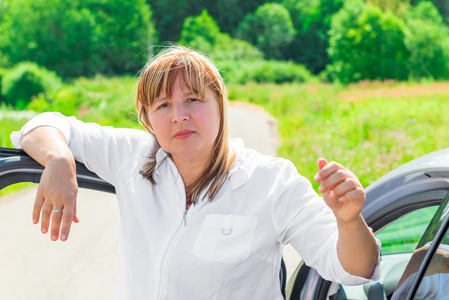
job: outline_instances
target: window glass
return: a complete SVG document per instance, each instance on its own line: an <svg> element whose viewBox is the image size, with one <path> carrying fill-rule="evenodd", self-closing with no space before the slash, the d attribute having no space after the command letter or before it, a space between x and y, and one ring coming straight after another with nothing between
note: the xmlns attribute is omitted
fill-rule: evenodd
<svg viewBox="0 0 449 300"><path fill-rule="evenodd" d="M344 286L338 291L336 299L379 299L378 295L382 294L389 299L393 293L413 253L439 207L437 206L431 206L416 210L393 222L376 234L376 237L382 242L382 260L380 266L382 277L380 282L371 282L361 286Z"/></svg>
<svg viewBox="0 0 449 300"><path fill-rule="evenodd" d="M442 240L433 254L429 264L419 285L419 287L413 299L448 299L449 291L449 233L446 231ZM449 193L436 212L434 217L430 223L412 256L401 278L393 295L392 299L405 299L411 290L417 275L418 270L428 254L428 252L434 242L434 238L441 229L442 226L449 215Z"/></svg>
<svg viewBox="0 0 449 300"><path fill-rule="evenodd" d="M430 207L423 208L409 214L389 225L380 232L375 235L382 243L382 254L405 252L412 252L416 247L438 207L439 206L432 206Z"/></svg>
<svg viewBox="0 0 449 300"><path fill-rule="evenodd" d="M423 278L422 278L417 291L413 299L449 299L449 247L448 242L449 236L449 232L446 232L444 243L445 244L441 243L436 250L427 269Z"/></svg>

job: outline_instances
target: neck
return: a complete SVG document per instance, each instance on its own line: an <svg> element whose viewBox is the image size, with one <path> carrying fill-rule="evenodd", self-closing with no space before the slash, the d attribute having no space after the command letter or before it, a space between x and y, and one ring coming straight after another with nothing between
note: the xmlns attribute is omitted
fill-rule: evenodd
<svg viewBox="0 0 449 300"><path fill-rule="evenodd" d="M189 186L199 178L207 166L208 162L208 158L204 158L200 160L183 160L178 158L172 157L172 159L177 167L178 170L183 180L184 184L186 188Z"/></svg>

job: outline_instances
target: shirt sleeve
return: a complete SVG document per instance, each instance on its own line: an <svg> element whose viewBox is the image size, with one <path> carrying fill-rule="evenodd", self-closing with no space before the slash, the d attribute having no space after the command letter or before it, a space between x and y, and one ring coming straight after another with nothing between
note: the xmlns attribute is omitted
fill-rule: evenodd
<svg viewBox="0 0 449 300"><path fill-rule="evenodd" d="M66 117L59 113L48 112L38 115L25 124L20 131L11 133L11 141L16 148L21 148L22 137L35 128L42 126L51 126L61 131L65 137L68 145L76 160L82 163L91 171L95 173L101 178L114 185L124 168L129 167L131 162L140 161L137 156L144 156L143 152L148 153L147 148L155 145L154 138L148 133L141 130L133 129L123 129L103 126L93 123L85 123L76 119L75 117Z"/></svg>
<svg viewBox="0 0 449 300"><path fill-rule="evenodd" d="M317 270L322 277L327 280L347 285L354 285L366 283L370 280L380 280L380 242L376 239L378 250L378 256L377 265L371 279L352 275L345 271L338 258L337 249L338 230L336 220L332 211L315 191L309 181L297 173L295 166L287 160L281 167L281 171L277 178L272 194L275 199L272 203L273 220L278 236L278 240L284 244L290 243L298 252L307 265Z"/></svg>

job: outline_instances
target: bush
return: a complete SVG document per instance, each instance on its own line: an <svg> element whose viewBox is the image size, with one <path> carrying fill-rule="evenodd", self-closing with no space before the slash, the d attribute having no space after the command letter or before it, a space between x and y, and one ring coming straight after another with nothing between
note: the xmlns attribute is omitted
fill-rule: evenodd
<svg viewBox="0 0 449 300"><path fill-rule="evenodd" d="M81 106L83 102L87 100L86 92L77 85L66 85L57 91L52 98L47 97L41 93L36 96L38 97L33 97L33 100L28 104L26 108L35 112L56 111L68 116L74 116L78 115L78 110Z"/></svg>
<svg viewBox="0 0 449 300"><path fill-rule="evenodd" d="M29 62L24 62L17 65L5 74L2 79L2 93L5 103L16 107L22 110L31 101L32 97L42 93L49 97L51 97L62 85L62 81L55 73L37 65L37 64Z"/></svg>
<svg viewBox="0 0 449 300"><path fill-rule="evenodd" d="M278 84L285 83L293 83L291 82L301 83L309 81L313 78L311 73L302 65L296 64L290 61L287 62L283 61L278 61L256 60L249 62L239 60L241 61L222 61L217 64L221 72L224 79L228 82L244 84L253 81L259 83L274 83Z"/></svg>
<svg viewBox="0 0 449 300"><path fill-rule="evenodd" d="M440 26L420 20L410 20L407 24L405 43L410 53L409 70L410 78L417 79L423 78L444 79L449 79L449 30L444 26Z"/></svg>
<svg viewBox="0 0 449 300"><path fill-rule="evenodd" d="M238 38L245 40L254 45L265 54L266 58L277 59L282 59L282 50L286 48L293 39L295 31L289 11L281 4L272 2L274 3L266 3L258 7L253 13L247 14L237 29L236 34Z"/></svg>
<svg viewBox="0 0 449 300"><path fill-rule="evenodd" d="M437 9L431 2L424 1L420 3L415 7L409 11L406 20L407 27L405 31L405 45L410 53L409 72L411 78L416 79L426 78L441 79L449 79L449 29L445 25L442 18Z"/></svg>
<svg viewBox="0 0 449 300"><path fill-rule="evenodd" d="M364 3L360 0L348 0L343 7L332 19L328 52L333 61L332 68L340 81L344 83L367 79L372 80L379 80L392 79L403 80L408 78L408 67L409 53L404 42L405 23L390 11L383 13L380 8Z"/></svg>

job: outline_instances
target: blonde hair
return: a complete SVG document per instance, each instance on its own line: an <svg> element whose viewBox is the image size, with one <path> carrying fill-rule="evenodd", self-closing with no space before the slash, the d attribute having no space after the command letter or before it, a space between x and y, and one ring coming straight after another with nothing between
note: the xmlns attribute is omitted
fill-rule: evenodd
<svg viewBox="0 0 449 300"><path fill-rule="evenodd" d="M148 131L154 135L154 132L146 112L156 98L163 94L170 99L175 81L180 74L190 90L204 99L207 87L211 90L219 103L220 115L219 131L214 143L214 148L209 159L209 163L199 178L186 188L186 194L191 196L192 203L196 203L202 191L209 187L207 195L210 201L214 198L225 181L235 155L229 148L229 132L226 107L227 93L223 80L214 64L206 57L190 49L179 46L173 46L160 53L148 63L144 69L137 86L136 107L139 118ZM152 153L149 159L140 172L147 179L156 184L153 175L157 167L155 153Z"/></svg>

